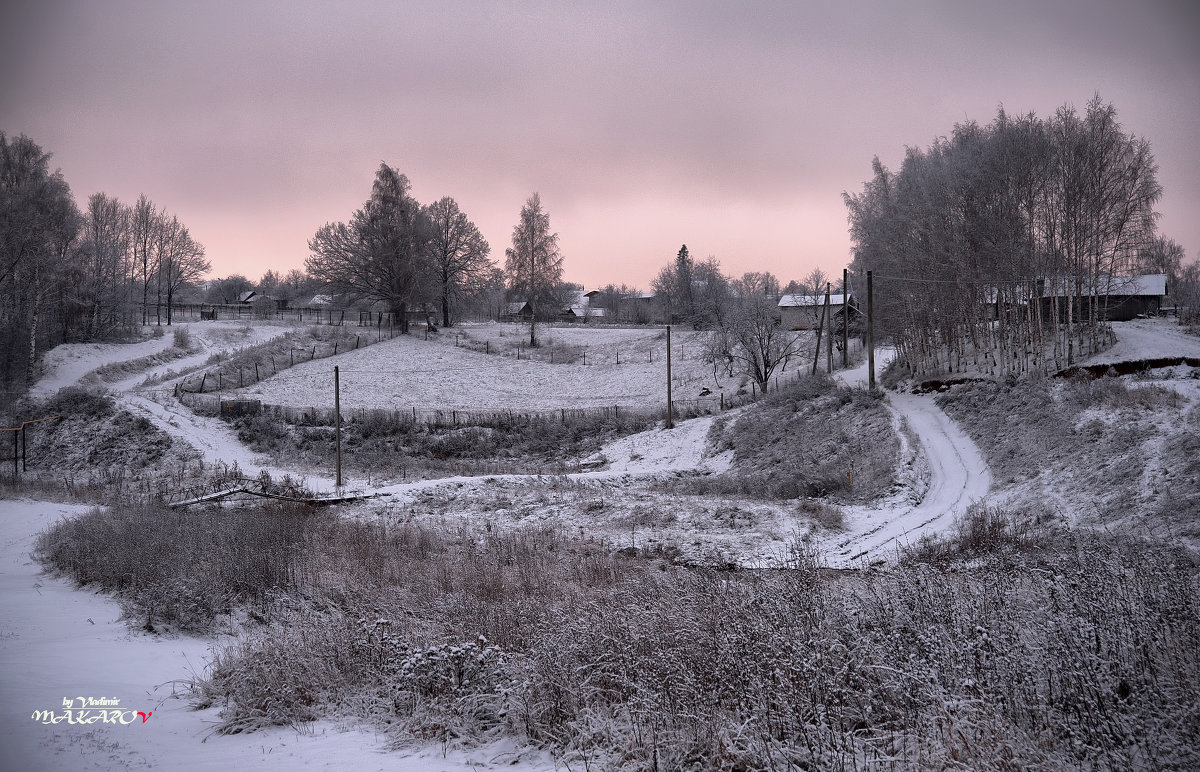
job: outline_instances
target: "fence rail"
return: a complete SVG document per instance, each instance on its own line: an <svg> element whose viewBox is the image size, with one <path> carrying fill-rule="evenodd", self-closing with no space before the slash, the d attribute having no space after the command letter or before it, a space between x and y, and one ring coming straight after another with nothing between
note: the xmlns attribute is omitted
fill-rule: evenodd
<svg viewBox="0 0 1200 772"><path fill-rule="evenodd" d="M665 415L666 403L658 405L621 405L531 410L497 409L435 409L412 406L402 409L372 408L343 408L341 412L343 422L374 422L391 425L422 425L439 428L476 426L494 427L553 422L568 423L591 420L619 420L623 418L659 418ZM336 420L333 407L297 406L260 404L230 396L181 392L178 396L180 402L201 415L258 415L280 419L291 424L317 426L333 426ZM718 412L724 408L735 406L730 398L717 396L673 401L676 415L704 415Z"/></svg>

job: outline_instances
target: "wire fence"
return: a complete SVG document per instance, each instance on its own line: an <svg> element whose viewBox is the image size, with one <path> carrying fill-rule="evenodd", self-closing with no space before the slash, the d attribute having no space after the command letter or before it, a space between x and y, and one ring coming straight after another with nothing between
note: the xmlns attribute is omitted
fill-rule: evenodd
<svg viewBox="0 0 1200 772"><path fill-rule="evenodd" d="M372 423L383 426L409 426L420 425L434 428L477 427L503 428L551 423L570 424L618 421L637 418L658 420L666 417L667 405L664 399L656 402L580 407L566 407L535 409L491 408L436 408L413 406L398 408L342 407L341 414L343 423ZM271 404L227 394L214 394L180 390L176 395L178 400L197 414L230 418L262 416L301 426L335 426L335 409L330 406L303 406ZM746 388L687 399L673 399L671 405L673 416L680 419L716 414L755 401L764 395L753 382ZM777 391L808 375L805 370L799 369L773 379L769 390Z"/></svg>
<svg viewBox="0 0 1200 772"><path fill-rule="evenodd" d="M260 345L179 381L175 389L176 394L222 392L255 384L281 371L303 363L334 356L395 337L398 333L392 327L380 327L362 334L346 333L327 341L313 340L310 345L299 346L289 340L286 350L270 343Z"/></svg>

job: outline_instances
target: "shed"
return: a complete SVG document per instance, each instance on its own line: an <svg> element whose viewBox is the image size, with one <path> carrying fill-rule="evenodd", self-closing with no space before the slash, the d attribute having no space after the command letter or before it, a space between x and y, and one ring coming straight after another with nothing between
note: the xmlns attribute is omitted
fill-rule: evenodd
<svg viewBox="0 0 1200 772"><path fill-rule="evenodd" d="M825 294L784 294L777 303L780 313L780 325L787 330L805 330L816 329L820 324L825 302ZM843 315L848 304L851 315L857 313L857 303L853 294L831 293L830 298L830 316L836 322Z"/></svg>
<svg viewBox="0 0 1200 772"><path fill-rule="evenodd" d="M1075 314L1077 319L1081 313L1090 313L1090 298L1094 293L1098 298L1097 317L1103 321L1127 321L1139 317L1158 315L1163 309L1169 290L1165 273L1127 276L1103 276L1094 284L1090 278L1080 283L1070 277L1053 277L1040 280L1038 289L1043 305L1043 312L1048 318L1052 312L1053 304L1057 304L1060 317L1065 319L1067 311L1067 298L1074 296Z"/></svg>
<svg viewBox="0 0 1200 772"><path fill-rule="evenodd" d="M527 301L514 301L505 303L502 321L529 321L533 314L532 309Z"/></svg>

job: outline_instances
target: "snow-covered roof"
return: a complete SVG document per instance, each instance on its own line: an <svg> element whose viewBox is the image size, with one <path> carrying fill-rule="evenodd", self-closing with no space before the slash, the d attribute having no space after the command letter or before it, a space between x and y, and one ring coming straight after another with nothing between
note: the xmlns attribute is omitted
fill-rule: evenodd
<svg viewBox="0 0 1200 772"><path fill-rule="evenodd" d="M1120 296L1164 296L1168 295L1166 274L1149 274L1132 276L1101 276L1097 284L1099 295ZM1042 293L1044 297L1063 297L1076 291L1076 279L1069 276L1044 278ZM1092 296L1093 280L1089 277L1082 281L1080 292L1084 296Z"/></svg>
<svg viewBox="0 0 1200 772"><path fill-rule="evenodd" d="M307 305L312 306L332 305L333 301L333 297L331 295L319 294L318 295L314 295Z"/></svg>
<svg viewBox="0 0 1200 772"><path fill-rule="evenodd" d="M237 300L240 303L246 303L250 302L258 297L258 292L251 290L249 291L243 292L238 295Z"/></svg>
<svg viewBox="0 0 1200 772"><path fill-rule="evenodd" d="M515 301L513 302L509 302L505 304L505 313L512 315L520 314L527 308L528 304L526 301Z"/></svg>
<svg viewBox="0 0 1200 772"><path fill-rule="evenodd" d="M605 309L601 308L594 308L587 305L572 305L563 310L563 315L570 314L580 318L587 317L599 318L604 316Z"/></svg>
<svg viewBox="0 0 1200 772"><path fill-rule="evenodd" d="M822 293L818 295L794 294L786 294L781 297L778 303L778 307L782 308L787 307L811 307L824 305L826 296ZM845 301L845 297L843 293L830 293L830 305L842 305Z"/></svg>
<svg viewBox="0 0 1200 772"><path fill-rule="evenodd" d="M1163 274L1152 274L1127 277L1114 277L1109 289L1109 295L1165 296L1167 293L1167 276Z"/></svg>

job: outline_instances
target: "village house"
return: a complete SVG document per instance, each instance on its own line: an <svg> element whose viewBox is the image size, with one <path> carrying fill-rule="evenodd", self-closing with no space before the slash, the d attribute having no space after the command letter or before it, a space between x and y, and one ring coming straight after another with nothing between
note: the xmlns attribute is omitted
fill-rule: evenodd
<svg viewBox="0 0 1200 772"><path fill-rule="evenodd" d="M1169 295L1166 274L1150 274L1133 276L1102 276L1094 288L1091 278L1078 282L1072 277L1054 277L1038 280L1037 292L1042 304L1042 313L1048 319L1053 312L1054 306L1058 306L1059 318L1066 319L1068 298L1074 297L1074 317L1080 318L1091 313L1091 297L1097 295L1097 319L1103 321L1127 321L1141 317L1154 316L1162 313Z"/></svg>
<svg viewBox="0 0 1200 772"><path fill-rule="evenodd" d="M825 304L825 293L819 294L785 294L779 299L780 324L783 329L792 331L817 329L820 325ZM840 327L848 304L851 320L858 313L857 300L852 293L848 298L842 293L832 293L829 297L829 314L834 328Z"/></svg>

